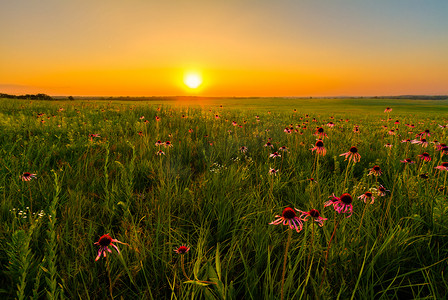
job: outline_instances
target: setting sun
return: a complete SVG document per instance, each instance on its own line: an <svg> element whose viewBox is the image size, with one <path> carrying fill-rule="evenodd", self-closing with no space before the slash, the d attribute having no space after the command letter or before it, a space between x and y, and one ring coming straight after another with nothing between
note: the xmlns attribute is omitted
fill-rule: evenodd
<svg viewBox="0 0 448 300"><path fill-rule="evenodd" d="M185 75L184 80L185 85L192 89L196 89L198 87L202 84L202 80L201 76L197 74L190 73Z"/></svg>

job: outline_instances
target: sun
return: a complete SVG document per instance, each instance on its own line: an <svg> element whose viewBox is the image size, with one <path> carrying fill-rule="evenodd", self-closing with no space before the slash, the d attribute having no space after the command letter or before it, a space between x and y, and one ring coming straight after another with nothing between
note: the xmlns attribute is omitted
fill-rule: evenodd
<svg viewBox="0 0 448 300"><path fill-rule="evenodd" d="M189 73L184 76L184 82L189 88L194 89L198 88L202 83L202 79L201 76L195 73Z"/></svg>

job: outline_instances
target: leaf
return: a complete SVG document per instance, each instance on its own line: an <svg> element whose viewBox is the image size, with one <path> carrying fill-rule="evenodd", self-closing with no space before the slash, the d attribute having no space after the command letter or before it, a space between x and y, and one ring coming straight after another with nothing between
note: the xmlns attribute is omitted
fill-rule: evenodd
<svg viewBox="0 0 448 300"><path fill-rule="evenodd" d="M189 284L187 283L194 284L201 286L208 286L209 284L197 281L191 280L189 281L182 282L185 284Z"/></svg>

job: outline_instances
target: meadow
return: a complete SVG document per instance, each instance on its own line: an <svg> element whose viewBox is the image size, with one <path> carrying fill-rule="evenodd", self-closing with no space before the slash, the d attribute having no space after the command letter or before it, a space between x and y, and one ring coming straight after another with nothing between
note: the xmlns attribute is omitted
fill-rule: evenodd
<svg viewBox="0 0 448 300"><path fill-rule="evenodd" d="M5 298L30 299L389 299L443 299L448 292L448 222L447 171L448 153L447 147L448 100L336 99L214 99L200 103L183 101L37 101L0 99L0 265L0 295Z"/></svg>

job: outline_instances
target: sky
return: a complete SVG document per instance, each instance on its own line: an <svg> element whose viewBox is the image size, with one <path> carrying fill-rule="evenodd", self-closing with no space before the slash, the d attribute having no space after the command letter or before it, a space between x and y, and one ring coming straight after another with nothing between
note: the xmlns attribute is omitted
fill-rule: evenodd
<svg viewBox="0 0 448 300"><path fill-rule="evenodd" d="M33 93L73 96L267 96L350 96L448 94L448 0L228 0L224 1L202 0L155 1L147 0L1 0L0 8L0 93L18 94ZM184 85L183 77L192 72L202 77L202 84L195 90Z"/></svg>

